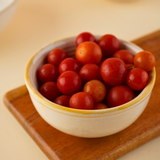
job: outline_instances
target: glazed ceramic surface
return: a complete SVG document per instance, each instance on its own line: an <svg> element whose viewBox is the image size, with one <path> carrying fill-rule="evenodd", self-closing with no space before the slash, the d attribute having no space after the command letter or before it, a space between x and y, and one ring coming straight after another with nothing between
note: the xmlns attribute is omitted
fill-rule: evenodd
<svg viewBox="0 0 160 160"><path fill-rule="evenodd" d="M36 75L37 71L43 63L43 61L50 51L56 48L61 48L65 50L72 57L74 57L75 49L76 49L75 42L75 36L70 38L64 39L50 44L41 49L32 56L28 63L26 67L25 74L25 81L32 101L36 109L43 119L52 126L61 131L74 136L90 138L101 137L107 136L118 132L124 129L130 125L139 117L146 107L150 97L152 90L154 86L155 80L156 75L155 68L150 72L149 76L149 80L147 86L143 90L136 98L129 102L123 105L112 108L99 110L83 110L73 109L66 107L61 106L54 103L46 99L38 92L37 87L38 89L37 79ZM137 46L133 44L119 39L120 43L120 48L129 50L133 55L143 50ZM96 37L99 38L99 36Z"/></svg>
<svg viewBox="0 0 160 160"><path fill-rule="evenodd" d="M4 28L8 25L12 18L17 8L18 2L17 0L0 0L0 32L3 31Z"/></svg>

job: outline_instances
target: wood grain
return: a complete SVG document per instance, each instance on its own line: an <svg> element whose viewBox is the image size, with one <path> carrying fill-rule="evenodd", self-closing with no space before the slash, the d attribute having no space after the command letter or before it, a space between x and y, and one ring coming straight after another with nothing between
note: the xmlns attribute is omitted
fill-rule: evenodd
<svg viewBox="0 0 160 160"><path fill-rule="evenodd" d="M156 137L160 135L160 97L159 99L160 91L160 31L158 31L153 33L132 42L142 47L145 50L152 52L156 58L156 70L157 74L155 87L154 88L149 102L145 110L138 120L126 129L116 134L109 136L101 138L94 138L90 139L84 138L79 138L65 134L52 127L44 121L36 111L31 101L27 90L25 85L10 91L4 95L4 102L7 107L27 132L37 144L46 155L52 160L113 160L125 154L143 144Z"/></svg>

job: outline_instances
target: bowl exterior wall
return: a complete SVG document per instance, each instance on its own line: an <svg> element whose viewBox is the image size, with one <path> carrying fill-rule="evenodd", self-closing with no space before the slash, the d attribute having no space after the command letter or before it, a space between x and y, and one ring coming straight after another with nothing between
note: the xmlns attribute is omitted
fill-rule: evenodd
<svg viewBox="0 0 160 160"><path fill-rule="evenodd" d="M1 11L0 12L0 32L4 30L4 28L8 25L12 18L17 8L18 2L17 0L14 2L12 3L14 4L12 4L5 9Z"/></svg>
<svg viewBox="0 0 160 160"><path fill-rule="evenodd" d="M119 112L104 114L91 114L87 115L79 114L71 114L68 112L56 109L46 105L41 102L34 97L34 95L30 94L30 96L35 107L37 111L44 120L52 126L57 129L65 133L75 136L89 138L95 138L102 137L114 134L126 128L136 121L136 120L141 114L144 110L149 100L151 93L151 92L138 104L137 104L131 108L127 108L122 110L119 110Z"/></svg>

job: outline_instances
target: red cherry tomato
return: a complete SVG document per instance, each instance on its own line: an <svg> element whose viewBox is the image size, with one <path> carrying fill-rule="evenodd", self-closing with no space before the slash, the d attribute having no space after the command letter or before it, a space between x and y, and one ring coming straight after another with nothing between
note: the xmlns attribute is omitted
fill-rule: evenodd
<svg viewBox="0 0 160 160"><path fill-rule="evenodd" d="M96 43L87 41L82 43L76 48L75 56L78 61L82 64L84 65L88 63L92 63L97 64L100 62L102 56L102 52L101 49Z"/></svg>
<svg viewBox="0 0 160 160"><path fill-rule="evenodd" d="M42 85L39 90L39 91L44 97L53 102L55 99L61 95L60 91L58 90L57 85L55 82L50 82L52 81L48 82L47 82Z"/></svg>
<svg viewBox="0 0 160 160"><path fill-rule="evenodd" d="M154 55L150 52L146 51L142 51L138 53L137 53L134 58L134 63L135 67L140 68L141 68L147 71L147 72L152 70L154 68L155 64L156 61Z"/></svg>
<svg viewBox="0 0 160 160"><path fill-rule="evenodd" d="M77 46L83 42L88 41L95 42L96 44L97 41L94 35L88 32L83 32L77 36L75 41L76 45Z"/></svg>
<svg viewBox="0 0 160 160"><path fill-rule="evenodd" d="M121 59L115 58L109 58L105 60L102 64L100 68L100 71L102 78L107 84L112 85L112 86L121 84L125 81L127 73L127 69L125 64Z"/></svg>
<svg viewBox="0 0 160 160"><path fill-rule="evenodd" d="M119 86L114 86L109 92L107 96L107 102L109 106L109 107L113 107L121 105L126 103L130 101L135 98L135 95L133 91L128 87L124 85L117 85Z"/></svg>
<svg viewBox="0 0 160 160"><path fill-rule="evenodd" d="M92 80L88 82L84 85L83 91L90 94L93 99L94 103L98 103L103 102L101 101L105 98L106 94L106 91L107 93L105 86L101 81L97 80Z"/></svg>
<svg viewBox="0 0 160 160"><path fill-rule="evenodd" d="M71 71L66 71L64 72L59 76L57 80L57 84L58 88L60 91L61 92L66 95L71 95L79 91L80 91L82 82L80 77L79 74L75 73L77 72Z"/></svg>
<svg viewBox="0 0 160 160"><path fill-rule="evenodd" d="M146 86L148 79L148 74L144 69L140 68L135 68L131 70L130 70L127 76L126 81L128 86L134 90L141 90Z"/></svg>
<svg viewBox="0 0 160 160"><path fill-rule="evenodd" d="M42 66L41 67L38 71L38 78L40 81L40 82L44 83L49 81L53 81L56 82L59 75L59 73L57 67L51 64L45 64Z"/></svg>
<svg viewBox="0 0 160 160"><path fill-rule="evenodd" d="M90 63L85 65L80 69L79 74L81 77L84 84L89 81L94 79L99 80L100 80L101 82L102 78L100 74L100 67L99 66L95 64Z"/></svg>
<svg viewBox="0 0 160 160"><path fill-rule="evenodd" d="M80 92L76 93L71 97L69 102L70 108L80 109L89 110L94 108L94 103L92 98L88 93L84 92Z"/></svg>
<svg viewBox="0 0 160 160"><path fill-rule="evenodd" d="M62 95L58 97L54 100L54 103L64 106L69 107L69 104L70 96L64 95Z"/></svg>
<svg viewBox="0 0 160 160"><path fill-rule="evenodd" d="M81 70L81 66L80 62L73 58L67 58L65 59L60 63L59 68L59 72L60 74L66 71L70 71L68 70L73 71L74 71L78 73L79 73L80 68Z"/></svg>
<svg viewBox="0 0 160 160"><path fill-rule="evenodd" d="M102 50L103 55L106 57L112 57L114 53L118 50L120 45L119 41L115 36L110 34L105 34L107 35L104 35L101 37L100 38L98 41L98 44Z"/></svg>
<svg viewBox="0 0 160 160"><path fill-rule="evenodd" d="M110 108L108 106L103 103L97 103L94 105L94 109L103 109Z"/></svg>
<svg viewBox="0 0 160 160"><path fill-rule="evenodd" d="M118 50L118 51L114 53L113 57L121 59L125 64L133 64L133 59L134 57L129 51L125 50Z"/></svg>
<svg viewBox="0 0 160 160"><path fill-rule="evenodd" d="M55 48L57 49L54 49L49 53L47 58L48 62L49 63L50 63L58 67L62 60L64 60L64 59L69 57L68 53L64 50L59 48Z"/></svg>

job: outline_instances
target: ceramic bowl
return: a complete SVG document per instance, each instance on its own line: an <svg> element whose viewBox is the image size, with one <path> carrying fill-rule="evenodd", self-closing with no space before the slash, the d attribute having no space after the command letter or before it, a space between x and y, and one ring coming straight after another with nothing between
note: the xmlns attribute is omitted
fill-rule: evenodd
<svg viewBox="0 0 160 160"><path fill-rule="evenodd" d="M8 25L12 18L17 8L18 2L17 0L0 0L0 32L3 31L4 28Z"/></svg>
<svg viewBox="0 0 160 160"><path fill-rule="evenodd" d="M102 137L114 134L126 128L132 124L141 114L144 110L150 98L151 93L155 83L155 79L156 75L155 68L149 73L149 80L147 86L143 90L136 98L131 101L127 103L113 108L97 110L82 110L69 108L53 103L46 99L41 95L37 89L38 87L36 75L37 71L43 63L43 61L50 51L57 47L63 49L67 51L71 57L73 57L76 49L75 42L75 37L71 37L73 38L69 38L54 42L42 48L32 56L27 64L25 72L25 82L29 92L32 101L37 111L44 120L52 126L57 129L63 132L74 136L90 138ZM141 48L129 42L124 41L119 39L120 43L120 48L129 50L134 56L138 52L143 50Z"/></svg>

